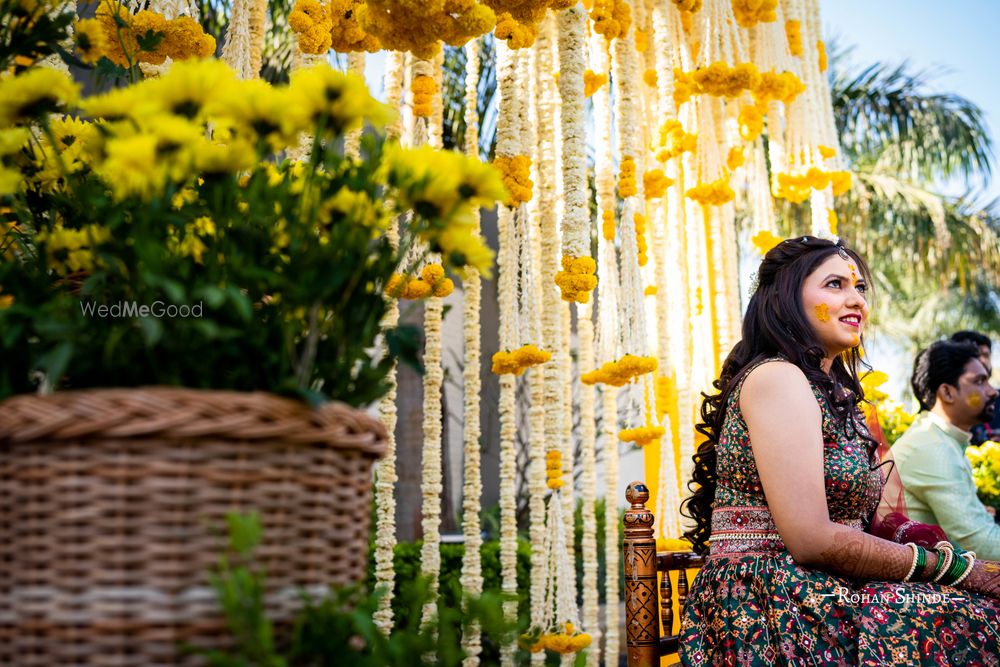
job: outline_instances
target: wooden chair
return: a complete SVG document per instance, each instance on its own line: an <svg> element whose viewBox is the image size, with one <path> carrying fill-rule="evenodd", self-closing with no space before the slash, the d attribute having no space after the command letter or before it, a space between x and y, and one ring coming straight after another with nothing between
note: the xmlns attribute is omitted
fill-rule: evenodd
<svg viewBox="0 0 1000 667"><path fill-rule="evenodd" d="M649 498L649 490L642 481L634 481L627 487L626 497L631 506L624 514L623 558L625 587L625 612L627 643L627 663L629 667L657 667L661 658L679 650L679 635L672 635L674 618L673 605L673 593L670 572L677 571L677 591L680 608L685 603L689 587L687 569L702 567L705 557L689 552L656 552L656 542L653 531L654 515L645 505ZM658 572L663 575L657 585Z"/></svg>

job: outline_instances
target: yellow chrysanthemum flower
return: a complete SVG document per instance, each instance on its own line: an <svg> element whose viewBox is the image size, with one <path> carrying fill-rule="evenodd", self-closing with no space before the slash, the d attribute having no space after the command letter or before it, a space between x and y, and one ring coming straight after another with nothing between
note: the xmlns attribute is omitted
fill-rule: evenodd
<svg viewBox="0 0 1000 667"><path fill-rule="evenodd" d="M96 19L82 19L75 22L73 38L76 53L84 63L95 64L105 53L107 49L106 35L100 21Z"/></svg>
<svg viewBox="0 0 1000 667"><path fill-rule="evenodd" d="M174 63L166 74L156 79L148 80L135 87L154 105L165 112L191 120L204 120L211 105L218 100L228 99L234 92L236 77L232 69L222 61L213 59L191 60Z"/></svg>
<svg viewBox="0 0 1000 667"><path fill-rule="evenodd" d="M300 114L302 123L307 126L322 128L325 132L339 135L347 131L361 127L365 121L377 128L382 128L394 118L395 114L390 107L377 101L370 95L363 79L355 74L339 72L325 63L300 70L293 73L289 87L289 112Z"/></svg>
<svg viewBox="0 0 1000 667"><path fill-rule="evenodd" d="M45 114L59 112L79 99L79 86L67 75L46 67L39 67L26 70L16 76L0 80L0 126L8 126L20 123L26 123L41 117Z"/></svg>

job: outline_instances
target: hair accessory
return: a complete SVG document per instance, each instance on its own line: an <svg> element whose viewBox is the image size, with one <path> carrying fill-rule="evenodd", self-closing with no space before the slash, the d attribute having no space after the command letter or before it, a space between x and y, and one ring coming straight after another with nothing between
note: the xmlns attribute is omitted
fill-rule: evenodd
<svg viewBox="0 0 1000 667"><path fill-rule="evenodd" d="M841 258L847 261L850 261L851 259L845 249L841 246L842 247L838 247L838 253Z"/></svg>
<svg viewBox="0 0 1000 667"><path fill-rule="evenodd" d="M759 285L759 271L752 273L750 278L749 289L749 294L751 295L755 294L758 289Z"/></svg>

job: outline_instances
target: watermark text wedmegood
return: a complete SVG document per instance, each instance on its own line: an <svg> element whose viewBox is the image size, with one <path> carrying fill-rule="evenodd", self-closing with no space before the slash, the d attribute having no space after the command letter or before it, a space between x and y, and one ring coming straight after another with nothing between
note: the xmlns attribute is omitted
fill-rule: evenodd
<svg viewBox="0 0 1000 667"><path fill-rule="evenodd" d="M99 304L92 301L81 301L80 306L84 317L119 318L152 317L157 318L201 318L203 314L203 305L201 301L195 304L167 304L161 301L155 301L150 304L141 304L136 301L122 301L111 304Z"/></svg>

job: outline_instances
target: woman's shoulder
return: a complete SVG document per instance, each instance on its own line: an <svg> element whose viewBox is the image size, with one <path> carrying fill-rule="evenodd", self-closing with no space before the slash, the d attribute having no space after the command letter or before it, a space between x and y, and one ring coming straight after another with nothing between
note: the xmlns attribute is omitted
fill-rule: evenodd
<svg viewBox="0 0 1000 667"><path fill-rule="evenodd" d="M801 368L783 358L773 358L764 360L752 366L746 373L741 384L741 404L746 404L747 400L772 402L792 399L797 397L814 396L814 391L812 385Z"/></svg>

